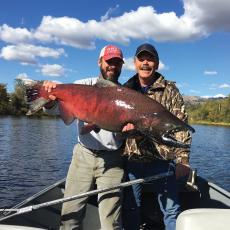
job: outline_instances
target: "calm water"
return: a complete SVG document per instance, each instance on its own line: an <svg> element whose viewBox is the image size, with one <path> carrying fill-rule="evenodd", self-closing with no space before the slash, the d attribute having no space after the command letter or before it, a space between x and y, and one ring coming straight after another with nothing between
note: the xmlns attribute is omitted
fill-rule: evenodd
<svg viewBox="0 0 230 230"><path fill-rule="evenodd" d="M61 120L57 119L38 119L22 118L0 117L0 206L11 206L19 202L50 184L66 176L67 171L76 137L76 129L75 125L69 126L65 126Z"/></svg>
<svg viewBox="0 0 230 230"><path fill-rule="evenodd" d="M0 207L12 206L60 179L66 176L72 153L73 146L76 141L76 129L75 124L66 127L60 119L32 119L26 118L0 117ZM193 136L193 140L191 158L191 163L192 167L197 168L200 175L214 182L230 192L230 128L220 127L194 125L196 132Z"/></svg>

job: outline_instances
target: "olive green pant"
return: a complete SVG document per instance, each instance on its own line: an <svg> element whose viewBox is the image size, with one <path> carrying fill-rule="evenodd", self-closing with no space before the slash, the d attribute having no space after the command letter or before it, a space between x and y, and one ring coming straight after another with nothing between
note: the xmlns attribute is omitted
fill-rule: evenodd
<svg viewBox="0 0 230 230"><path fill-rule="evenodd" d="M77 144L74 148L72 161L70 165L66 181L65 197L69 197L75 195L90 191L94 188L95 182L98 190L120 184L124 177L124 159L121 155L123 150L121 149L114 151L100 151L100 153L94 153L80 144ZM122 230L121 215L121 190L114 190L98 194L98 207L101 226L101 229L106 230ZM60 230L83 229L83 220L85 216L88 197L66 202L64 203L62 209L62 220Z"/></svg>

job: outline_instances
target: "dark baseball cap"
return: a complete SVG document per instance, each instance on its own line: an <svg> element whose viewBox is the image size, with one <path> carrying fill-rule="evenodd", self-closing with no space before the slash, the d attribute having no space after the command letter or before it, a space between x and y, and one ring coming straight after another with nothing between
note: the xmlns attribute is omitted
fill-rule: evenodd
<svg viewBox="0 0 230 230"><path fill-rule="evenodd" d="M154 46L150 44L146 43L145 43L141 45L137 48L135 55L136 56L138 56L141 52L145 52L144 51L149 53L155 57L158 62L159 60L159 58L158 53Z"/></svg>

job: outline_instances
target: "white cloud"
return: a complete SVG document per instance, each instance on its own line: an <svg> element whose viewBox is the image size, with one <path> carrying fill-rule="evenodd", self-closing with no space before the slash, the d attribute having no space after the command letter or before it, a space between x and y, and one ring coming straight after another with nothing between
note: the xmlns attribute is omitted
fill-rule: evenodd
<svg viewBox="0 0 230 230"><path fill-rule="evenodd" d="M226 96L222 94L216 94L218 95L210 96L209 95L203 96L200 97L204 98L208 98L206 99L211 98L225 98Z"/></svg>
<svg viewBox="0 0 230 230"><path fill-rule="evenodd" d="M222 94L218 94L212 97L217 98L221 98L219 97L225 98L226 96Z"/></svg>
<svg viewBox="0 0 230 230"><path fill-rule="evenodd" d="M200 93L200 91L191 89L192 90L188 90L192 93L196 93L196 94Z"/></svg>
<svg viewBox="0 0 230 230"><path fill-rule="evenodd" d="M183 83L176 83L176 86L181 89L184 88L188 87L189 85L189 84L185 82Z"/></svg>
<svg viewBox="0 0 230 230"><path fill-rule="evenodd" d="M124 59L125 64L123 66L123 70L126 70L135 71L134 61L133 57L129 57L129 58Z"/></svg>
<svg viewBox="0 0 230 230"><path fill-rule="evenodd" d="M74 81L74 84L80 84L91 85L96 84L96 83L98 79L99 78L83 78L85 79L81 79Z"/></svg>
<svg viewBox="0 0 230 230"><path fill-rule="evenodd" d="M230 85L225 83L220 85L219 84L218 88L230 88Z"/></svg>
<svg viewBox="0 0 230 230"><path fill-rule="evenodd" d="M151 6L140 7L134 11L126 12L122 15L118 17L109 18L109 14L114 10L112 9L109 10L106 15L102 17L102 21L90 20L86 22L82 22L78 19L66 17L61 17L57 18L49 16L44 17L36 32L36 37L44 41L55 41L64 44L80 48L94 48L95 39L102 39L111 42L127 43L132 39L152 39L158 41L181 41L197 39L209 35L211 32L220 30L229 31L230 27L229 23L230 19L229 8L230 10L230 2L225 0L216 1L212 0L208 1L204 0L184 0L184 14L180 16L177 15L173 12L157 13L155 9Z"/></svg>
<svg viewBox="0 0 230 230"><path fill-rule="evenodd" d="M217 71L209 70L205 70L204 73L204 75L217 75L218 74Z"/></svg>
<svg viewBox="0 0 230 230"><path fill-rule="evenodd" d="M21 73L17 75L16 78L17 79L23 79L21 80L25 79L29 79L28 75L25 73Z"/></svg>
<svg viewBox="0 0 230 230"><path fill-rule="evenodd" d="M60 56L65 54L64 49L54 49L46 47L40 46L29 45L23 44L19 44L21 45L10 45L2 48L1 50L0 57L6 60L17 61L18 61L23 64L36 64L37 62L37 57L46 57L57 58Z"/></svg>
<svg viewBox="0 0 230 230"><path fill-rule="evenodd" d="M60 65L56 64L51 64L53 65L47 64L46 65L42 65L41 68L41 73L46 76L52 76L54 77L63 76L65 72L64 68Z"/></svg>
<svg viewBox="0 0 230 230"><path fill-rule="evenodd" d="M211 33L217 31L230 31L230 1L224 0L184 0L184 13L179 16L174 11L169 12L159 13L155 10L153 6L148 6L140 7L136 10L125 12L122 16L109 18L112 13L119 7L118 5L114 8L110 8L105 15L101 17L101 21L97 21L93 19L83 22L76 18L44 16L38 28L29 30L25 28L13 28L5 24L0 27L0 39L6 42L13 43L20 43L31 42L35 40L45 42L54 42L79 48L91 49L95 48L95 39L101 39L110 42L129 43L131 39L149 40L150 39L157 41L183 41L197 39L207 36Z"/></svg>
<svg viewBox="0 0 230 230"><path fill-rule="evenodd" d="M35 83L35 81L29 78L27 74L25 73L21 73L17 75L15 79L18 80L22 80L23 84L25 85L29 84L27 85L31 85L31 83Z"/></svg>
<svg viewBox="0 0 230 230"><path fill-rule="evenodd" d="M93 30L89 28L89 25L94 22L90 22L84 23L75 18L63 17L56 18L49 16L44 16L40 25L36 31L34 36L39 40L41 41L48 42L54 42L79 48L85 48L90 49L95 48L94 42L92 41L94 37Z"/></svg>
<svg viewBox="0 0 230 230"><path fill-rule="evenodd" d="M230 7L230 1L226 0L217 0L219 1L213 0L184 0L184 7L185 11L184 16L192 21L195 28L199 28L202 29L202 28L208 33L216 31L230 31L230 25L229 23L230 19L230 15L229 11Z"/></svg>
<svg viewBox="0 0 230 230"><path fill-rule="evenodd" d="M109 19L110 15L114 13L119 7L118 3L114 8L109 8L109 9L104 16L101 17L101 21L104 21Z"/></svg>
<svg viewBox="0 0 230 230"><path fill-rule="evenodd" d="M13 28L5 24L4 23L1 27L0 25L0 39L5 42L9 43L13 43L15 44L20 43L31 42L33 39L33 33L28 30L29 29L23 28Z"/></svg>
<svg viewBox="0 0 230 230"><path fill-rule="evenodd" d="M159 64L158 70L160 71L164 70L168 70L169 68L170 67L166 66L160 59Z"/></svg>

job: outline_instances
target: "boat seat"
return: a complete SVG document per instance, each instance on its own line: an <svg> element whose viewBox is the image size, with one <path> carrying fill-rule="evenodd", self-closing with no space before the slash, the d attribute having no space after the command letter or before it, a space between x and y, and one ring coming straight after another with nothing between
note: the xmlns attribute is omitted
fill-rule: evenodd
<svg viewBox="0 0 230 230"><path fill-rule="evenodd" d="M178 216L176 223L176 230L205 230L203 229L210 230L226 230L230 225L230 209L212 209L200 208L198 209L190 209L183 212Z"/></svg>
<svg viewBox="0 0 230 230"><path fill-rule="evenodd" d="M30 227L15 225L8 225L0 224L0 230L44 230L46 229L38 228Z"/></svg>

